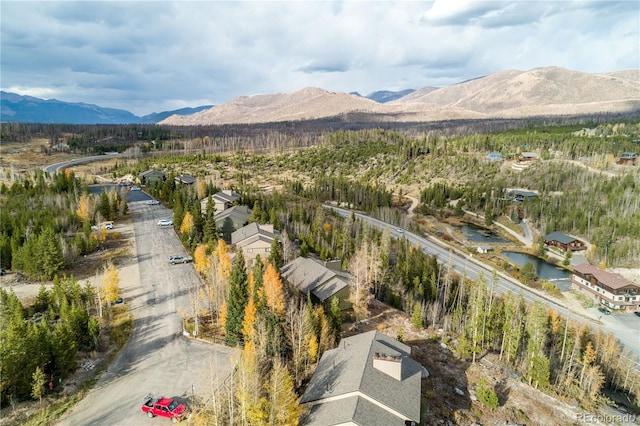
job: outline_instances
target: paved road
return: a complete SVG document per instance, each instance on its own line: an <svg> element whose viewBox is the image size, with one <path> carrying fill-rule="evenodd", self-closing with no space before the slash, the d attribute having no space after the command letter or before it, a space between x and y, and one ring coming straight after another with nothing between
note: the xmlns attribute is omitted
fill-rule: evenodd
<svg viewBox="0 0 640 426"><path fill-rule="evenodd" d="M46 173L52 174L59 171L71 166L80 164L84 164L89 163L95 161L99 161L107 159L114 158L121 156L121 154L117 153L112 153L108 154L95 156L83 157L69 161L62 162L53 164L45 167L43 169Z"/></svg>
<svg viewBox="0 0 640 426"><path fill-rule="evenodd" d="M135 191L130 193L132 199L128 199L133 222L135 238L135 259L131 259L138 264L139 276L138 285L130 286L123 296L135 318L135 326L132 338L114 362L103 375L95 387L60 424L65 425L158 425L168 421L164 419L149 419L140 410L144 396L149 393L174 397L188 398L194 392L207 400L214 379L221 383L231 372L234 354L231 348L187 339L182 334L182 321L178 310L190 311L190 290L198 286L199 280L192 264L170 265L167 256L174 254L186 254L172 227L157 227L157 220L172 217L171 212L160 205L146 205L148 196L142 192Z"/></svg>
<svg viewBox="0 0 640 426"><path fill-rule="evenodd" d="M528 288L518 281L498 271L498 283L495 289L497 293L510 292L517 295L522 294L525 299L531 303L538 301L575 321L586 324L594 328L598 328L605 332L610 332L616 335L621 343L633 353L636 357L640 357L640 319L631 313L602 316L598 322L593 320L595 308L585 312L570 311L563 303L541 292ZM440 263L450 266L457 272L465 275L473 280L477 280L481 272L489 284L491 280L494 269L482 263L471 255L447 246L442 242L432 237L425 238L393 225L359 213L355 213L355 217L379 229L389 228L392 236L398 238L405 238L413 245L421 248L424 253L435 255ZM325 208L331 209L344 217L351 215L352 211L325 204Z"/></svg>

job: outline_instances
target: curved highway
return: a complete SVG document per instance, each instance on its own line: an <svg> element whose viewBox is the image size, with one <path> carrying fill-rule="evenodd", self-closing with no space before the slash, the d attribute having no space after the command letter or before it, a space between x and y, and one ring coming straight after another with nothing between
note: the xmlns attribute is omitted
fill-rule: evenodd
<svg viewBox="0 0 640 426"><path fill-rule="evenodd" d="M527 287L517 280L497 270L498 281L494 290L500 294L508 292L518 295L522 294L525 299L531 303L538 301L577 322L614 334L619 340L621 344L634 354L637 359L640 355L640 319L632 314L623 314L601 317L599 322L594 320L583 313L570 310L561 302L543 293ZM455 248L447 246L439 240L433 237L425 238L393 225L360 213L353 212L356 218L368 223L372 226L381 230L389 228L391 235L396 238L406 238L413 246L418 247L425 253L435 255L439 263L449 266L460 274L464 274L472 280L477 280L481 272L490 284L495 269L479 261L470 254L465 253ZM330 209L344 217L351 215L352 211L329 205L323 205L324 208Z"/></svg>
<svg viewBox="0 0 640 426"><path fill-rule="evenodd" d="M116 158L122 155L118 153L109 153L111 154L99 155L95 156L83 157L69 161L60 162L44 167L43 170L49 174L53 174L59 171L75 165L82 164L91 163L89 162L104 160L112 158Z"/></svg>

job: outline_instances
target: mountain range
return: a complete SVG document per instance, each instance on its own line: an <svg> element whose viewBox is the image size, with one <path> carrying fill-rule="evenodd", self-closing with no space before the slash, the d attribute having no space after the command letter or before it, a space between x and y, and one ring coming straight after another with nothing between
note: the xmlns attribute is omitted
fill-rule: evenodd
<svg viewBox="0 0 640 426"><path fill-rule="evenodd" d="M126 124L141 123L152 124L160 122L170 116L192 114L212 107L211 105L201 106L193 108L189 107L175 110L149 114L144 116L137 116L126 110L107 108L92 104L66 102L54 99L46 100L29 96L24 96L8 92L0 91L0 98L1 108L0 112L1 122L50 123L83 124Z"/></svg>
<svg viewBox="0 0 640 426"><path fill-rule="evenodd" d="M237 97L219 106L203 106L159 113L138 117L127 111L100 107L95 105L41 99L2 92L2 121L85 124L152 123L172 125L199 125L244 124L306 120L364 114L373 121L419 122L458 119L515 118L542 116L640 112L640 69L627 70L604 73L587 73L556 67L544 67L527 71L507 70L444 87L425 87L418 90L411 89L399 92L378 91L364 97L356 93L331 92L320 88L308 87L292 93L267 94Z"/></svg>

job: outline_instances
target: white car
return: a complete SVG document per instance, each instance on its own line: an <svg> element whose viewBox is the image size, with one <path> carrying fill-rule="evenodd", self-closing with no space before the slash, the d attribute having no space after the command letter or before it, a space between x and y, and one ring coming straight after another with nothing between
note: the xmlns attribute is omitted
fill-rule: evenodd
<svg viewBox="0 0 640 426"><path fill-rule="evenodd" d="M158 205L161 203L157 200L148 200L146 203L146 204L151 205Z"/></svg>
<svg viewBox="0 0 640 426"><path fill-rule="evenodd" d="M140 191L141 189L141 188L136 186L132 186L131 189L131 191Z"/></svg>
<svg viewBox="0 0 640 426"><path fill-rule="evenodd" d="M160 226L169 226L173 225L173 221L171 220L162 219L158 221L157 225Z"/></svg>

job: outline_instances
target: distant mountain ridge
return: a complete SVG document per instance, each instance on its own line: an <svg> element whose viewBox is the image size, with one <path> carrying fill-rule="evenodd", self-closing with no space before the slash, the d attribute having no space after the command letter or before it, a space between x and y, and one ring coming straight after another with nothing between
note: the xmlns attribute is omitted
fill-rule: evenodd
<svg viewBox="0 0 640 426"><path fill-rule="evenodd" d="M173 115L184 115L196 113L204 109L210 109L211 105L154 113L139 117L126 110L107 108L96 105L83 103L71 103L53 99L45 100L29 96L24 96L8 92L0 91L0 98L1 107L0 112L1 121L4 122L86 124L155 124Z"/></svg>
<svg viewBox="0 0 640 426"><path fill-rule="evenodd" d="M517 118L541 116L640 112L640 70L626 70L607 73L587 73L556 67L544 67L527 71L509 70L496 73L440 88L426 87L385 103L379 103L355 94L337 93L315 88L307 88L292 93L248 96L241 96L219 106L188 116L171 116L159 124L184 125L248 124L296 120L307 120L343 116L355 113L366 114L372 121L421 122L457 119Z"/></svg>
<svg viewBox="0 0 640 426"><path fill-rule="evenodd" d="M81 103L69 103L53 99L46 100L1 91L1 108L0 121L5 122L23 122L89 124L116 124L153 123L171 125L202 125L245 124L322 119L357 115L377 122L422 122L457 119L520 118L539 116L640 112L640 69L624 70L605 73L587 73L556 67L544 67L526 71L508 70L468 80L445 87L426 87L416 90L374 92L364 97L356 92L349 93L333 92L318 88L309 87L290 93L264 94L238 97L218 106L203 106L156 113L138 117L128 111Z"/></svg>

